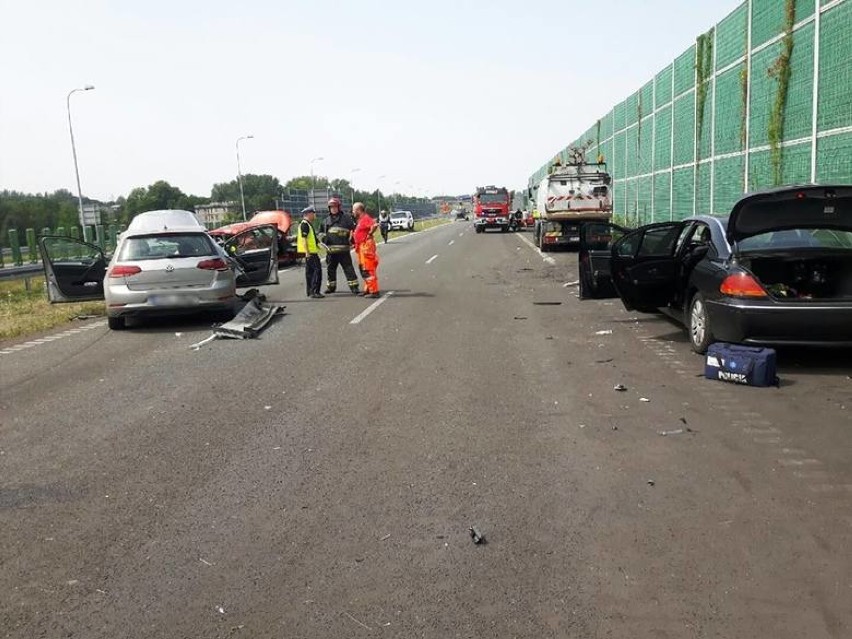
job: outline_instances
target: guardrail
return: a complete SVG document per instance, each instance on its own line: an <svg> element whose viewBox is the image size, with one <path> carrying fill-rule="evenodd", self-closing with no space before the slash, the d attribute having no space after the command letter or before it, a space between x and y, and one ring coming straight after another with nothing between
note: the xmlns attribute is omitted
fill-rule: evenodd
<svg viewBox="0 0 852 639"><path fill-rule="evenodd" d="M17 229L9 229L8 234L8 247L4 248L0 245L0 278L9 278L5 274L10 267L6 261L11 261L11 268L21 267L26 264L33 265L39 265L39 253L36 238L47 235L67 236L93 244L108 252L115 249L118 235L124 231L124 226L111 224L80 227L75 226L71 227L43 228L38 233L32 228L26 228L22 236Z"/></svg>

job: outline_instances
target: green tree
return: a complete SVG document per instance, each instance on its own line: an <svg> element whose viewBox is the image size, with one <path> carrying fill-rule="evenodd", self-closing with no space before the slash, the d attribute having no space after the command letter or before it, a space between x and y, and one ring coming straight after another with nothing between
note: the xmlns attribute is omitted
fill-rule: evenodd
<svg viewBox="0 0 852 639"><path fill-rule="evenodd" d="M186 194L180 189L163 180L160 180L146 187L138 187L132 190L123 201L119 215L119 221L126 223L141 212L166 209L194 210L194 206L207 201L206 198Z"/></svg>
<svg viewBox="0 0 852 639"><path fill-rule="evenodd" d="M274 209L277 201L281 195L282 188L278 178L268 175L245 174L242 178L246 210L248 216L257 211ZM229 182L214 184L211 193L211 200L219 202L231 202L234 213L241 212L239 180L235 179Z"/></svg>

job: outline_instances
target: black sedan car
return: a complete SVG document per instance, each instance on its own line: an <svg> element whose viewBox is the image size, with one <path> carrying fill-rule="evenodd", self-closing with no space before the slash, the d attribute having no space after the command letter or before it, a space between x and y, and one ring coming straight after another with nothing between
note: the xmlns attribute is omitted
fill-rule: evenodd
<svg viewBox="0 0 852 639"><path fill-rule="evenodd" d="M713 341L765 344L852 344L852 186L806 186L771 189L746 195L735 204L728 218L697 216L674 222L652 224L633 230L598 222L585 224L581 230L579 273L581 298L620 297L627 310L665 313L686 326L693 350L702 354Z"/></svg>

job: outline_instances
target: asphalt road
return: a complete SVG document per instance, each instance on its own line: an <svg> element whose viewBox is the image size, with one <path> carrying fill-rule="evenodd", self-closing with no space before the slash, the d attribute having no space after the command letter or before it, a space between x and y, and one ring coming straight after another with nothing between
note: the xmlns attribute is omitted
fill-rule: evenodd
<svg viewBox="0 0 852 639"><path fill-rule="evenodd" d="M265 291L288 311L254 341L215 341L195 351L189 346L209 335L209 317L153 322L117 333L97 321L23 344L0 344L0 637L154 638L271 637L701 637L844 638L852 636L852 360L848 351L782 350L781 388L744 388L701 380L702 359L691 354L681 330L662 318L626 313L617 301L581 302L575 297L576 255L559 253L546 261L516 234L475 235L468 224L455 223L381 246L380 286L393 293L380 304L343 293L318 301L305 300L302 270L283 271L281 284ZM474 546L467 531L474 524L488 543Z"/></svg>

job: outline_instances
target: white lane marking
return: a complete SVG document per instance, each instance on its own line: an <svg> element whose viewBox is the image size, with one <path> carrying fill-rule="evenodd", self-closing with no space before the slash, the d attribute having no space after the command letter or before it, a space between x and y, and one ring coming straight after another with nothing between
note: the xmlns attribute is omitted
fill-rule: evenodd
<svg viewBox="0 0 852 639"><path fill-rule="evenodd" d="M438 256L438 254L431 256L425 263L427 264L427 265L432 263Z"/></svg>
<svg viewBox="0 0 852 639"><path fill-rule="evenodd" d="M451 240L448 244L448 246L452 246L454 244L455 240Z"/></svg>
<svg viewBox="0 0 852 639"><path fill-rule="evenodd" d="M388 291L387 293L383 294L383 296L372 304L360 314L349 322L353 325L358 324L366 318L391 296L395 293L392 291Z"/></svg>
<svg viewBox="0 0 852 639"><path fill-rule="evenodd" d="M26 342L12 346L0 349L0 355L6 355L16 353L34 347L53 342L53 341L106 325L106 321L99 321L82 327L73 329L69 329L53 335Z"/></svg>
<svg viewBox="0 0 852 639"><path fill-rule="evenodd" d="M516 234L516 238L517 237L524 242L537 253L542 257L544 262L552 265L556 263L555 259L549 256L547 256L528 239L524 235Z"/></svg>

